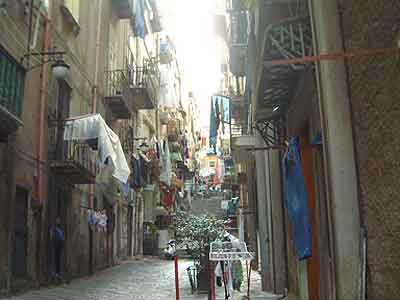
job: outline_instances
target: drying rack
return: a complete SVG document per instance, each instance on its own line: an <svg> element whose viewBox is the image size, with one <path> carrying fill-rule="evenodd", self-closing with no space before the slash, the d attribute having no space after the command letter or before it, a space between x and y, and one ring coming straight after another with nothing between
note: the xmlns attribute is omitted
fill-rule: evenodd
<svg viewBox="0 0 400 300"><path fill-rule="evenodd" d="M242 299L250 300L250 291L251 269L250 263L254 257L252 253L248 251L246 243L236 240L237 241L226 242L222 242L218 241L210 243L210 247L209 260L212 261L219 262L246 261L247 288L247 297ZM224 279L225 288L226 290L226 283ZM215 292L212 298L215 299ZM229 297L228 299L233 299Z"/></svg>

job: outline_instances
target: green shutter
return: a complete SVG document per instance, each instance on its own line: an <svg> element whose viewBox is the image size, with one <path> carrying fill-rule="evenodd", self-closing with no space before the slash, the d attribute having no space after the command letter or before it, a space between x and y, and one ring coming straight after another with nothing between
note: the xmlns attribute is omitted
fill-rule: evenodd
<svg viewBox="0 0 400 300"><path fill-rule="evenodd" d="M23 97L24 93L23 93L25 77L25 71L21 65L14 59L3 49L0 46L0 106L1 106L10 113L19 118L21 118L22 111Z"/></svg>

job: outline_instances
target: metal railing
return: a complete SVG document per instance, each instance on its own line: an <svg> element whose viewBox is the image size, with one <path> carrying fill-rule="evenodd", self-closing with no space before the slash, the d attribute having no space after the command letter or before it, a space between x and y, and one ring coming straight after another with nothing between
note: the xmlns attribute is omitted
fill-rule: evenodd
<svg viewBox="0 0 400 300"><path fill-rule="evenodd" d="M231 136L232 137L238 137L243 135L246 134L245 129L245 128L242 123L233 123L230 128Z"/></svg>
<svg viewBox="0 0 400 300"><path fill-rule="evenodd" d="M156 62L152 59L148 60L145 60L143 66L129 65L128 68L128 81L131 87L137 89L147 89L148 94L151 101L155 106L158 97L158 93L160 86L160 73Z"/></svg>
<svg viewBox="0 0 400 300"><path fill-rule="evenodd" d="M99 167L97 158L98 154L89 146L88 141L85 142L81 141L64 141L63 150L63 161L74 164L79 167L88 171L95 176L99 171ZM93 140L93 144L98 142Z"/></svg>
<svg viewBox="0 0 400 300"><path fill-rule="evenodd" d="M247 46L249 29L249 14L247 10L240 10L234 9L236 10L229 10L230 21L229 36L229 42L230 46Z"/></svg>
<svg viewBox="0 0 400 300"><path fill-rule="evenodd" d="M132 126L127 122L129 121L125 121L120 123L118 128L116 131L121 143L121 145L125 153L128 154L132 153L134 150L134 130Z"/></svg>
<svg viewBox="0 0 400 300"><path fill-rule="evenodd" d="M122 96L123 94L124 84L128 83L127 82L126 70L111 70L104 73L106 73L105 77L106 83L106 96L112 97L113 96Z"/></svg>

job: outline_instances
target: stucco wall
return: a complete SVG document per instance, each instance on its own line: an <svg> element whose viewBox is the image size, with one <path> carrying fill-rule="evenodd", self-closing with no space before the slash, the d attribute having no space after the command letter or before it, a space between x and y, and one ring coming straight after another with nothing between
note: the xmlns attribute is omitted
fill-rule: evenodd
<svg viewBox="0 0 400 300"><path fill-rule="evenodd" d="M362 219L368 230L368 287L369 299L398 299L400 295L400 189L399 181L400 167L400 104L399 97L400 93L398 56L394 55L356 58L348 62L349 71L351 102L352 107L360 188L360 196ZM342 0L345 47L348 52L377 48L396 47L400 26L400 3L396 0L373 0L369 1L359 0Z"/></svg>

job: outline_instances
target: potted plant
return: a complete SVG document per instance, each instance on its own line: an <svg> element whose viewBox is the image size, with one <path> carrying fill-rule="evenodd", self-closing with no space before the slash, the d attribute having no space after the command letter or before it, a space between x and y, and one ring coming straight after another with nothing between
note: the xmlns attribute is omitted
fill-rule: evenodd
<svg viewBox="0 0 400 300"><path fill-rule="evenodd" d="M224 233L224 220L218 218L214 216L206 214L202 215L193 215L183 211L179 211L174 215L175 237L177 243L185 245L188 253L195 259L199 260L200 264L200 271L198 275L198 287L200 291L208 291L209 289L208 262L209 264L209 247L211 242L222 238Z"/></svg>

